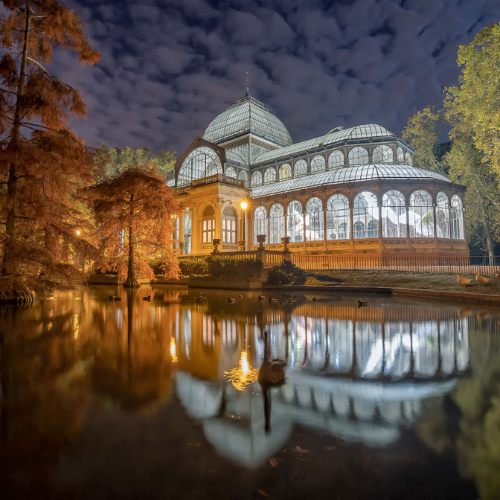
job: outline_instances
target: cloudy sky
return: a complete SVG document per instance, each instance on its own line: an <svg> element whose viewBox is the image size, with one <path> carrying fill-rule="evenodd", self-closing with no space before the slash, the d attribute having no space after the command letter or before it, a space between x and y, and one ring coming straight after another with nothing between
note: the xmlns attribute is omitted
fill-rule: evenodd
<svg viewBox="0 0 500 500"><path fill-rule="evenodd" d="M102 52L102 59L94 68L80 66L72 53L57 54L54 65L59 75L82 91L88 110L87 120L75 123L75 129L90 146L103 142L114 147L147 147L155 150L168 149L181 153L230 102L245 94L245 72L249 71L250 93L261 101L284 122L296 142L320 135L339 125L346 127L366 123L378 123L399 134L410 116L428 104L440 105L443 87L456 84L459 73L455 60L458 46L470 42L482 26L500 22L500 2L495 0L97 0L67 0L67 4L80 10L92 42Z"/></svg>

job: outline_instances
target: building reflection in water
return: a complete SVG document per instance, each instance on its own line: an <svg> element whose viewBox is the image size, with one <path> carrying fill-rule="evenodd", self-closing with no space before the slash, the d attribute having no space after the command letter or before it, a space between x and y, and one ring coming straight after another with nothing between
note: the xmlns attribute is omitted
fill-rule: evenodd
<svg viewBox="0 0 500 500"><path fill-rule="evenodd" d="M202 421L205 436L221 454L251 467L257 465L285 446L295 424L328 432L340 438L373 446L382 446L398 441L403 427L411 425L420 414L423 400L441 396L454 389L458 377L468 374L469 368L468 323L456 309L394 305L390 308L376 305L361 309L345 303L317 302L281 309L264 306L252 312L241 314L212 308L210 302L203 308L180 307L178 331L182 333L177 340L178 371L176 377L176 392L189 415ZM263 333L266 329L269 333L269 359L283 359L287 370L286 384L272 390L273 403L268 433L265 432L265 419L259 385L255 382L256 377L245 378L251 370L254 375L263 362L265 353Z"/></svg>

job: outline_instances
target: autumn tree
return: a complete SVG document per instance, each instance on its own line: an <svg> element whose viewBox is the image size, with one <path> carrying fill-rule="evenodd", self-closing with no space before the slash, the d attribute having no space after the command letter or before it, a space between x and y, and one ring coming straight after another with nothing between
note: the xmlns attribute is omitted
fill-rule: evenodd
<svg viewBox="0 0 500 500"><path fill-rule="evenodd" d="M4 54L0 62L0 176L4 190L1 194L2 225L0 247L2 261L0 287L31 288L68 280L75 274L70 255L75 250L85 252L90 249L76 231L85 223L74 195L77 190L91 181L92 171L92 156L84 144L68 127L69 116L85 117L85 107L78 91L55 76L49 70L54 48L68 49L77 53L81 63L95 64L101 55L90 44L79 16L58 0L3 0L0 34L0 45Z"/></svg>
<svg viewBox="0 0 500 500"><path fill-rule="evenodd" d="M83 195L93 207L95 222L101 244L100 253L95 267L102 271L113 270L126 279L124 286L131 287L139 287L137 277L151 279L155 276L149 261L153 257L157 257L161 260L164 276L177 277L178 269L177 260L173 254L172 245L172 234L174 230L172 220L178 208L171 189L167 186L163 177L149 165L141 167L132 167L118 175L82 191Z"/></svg>

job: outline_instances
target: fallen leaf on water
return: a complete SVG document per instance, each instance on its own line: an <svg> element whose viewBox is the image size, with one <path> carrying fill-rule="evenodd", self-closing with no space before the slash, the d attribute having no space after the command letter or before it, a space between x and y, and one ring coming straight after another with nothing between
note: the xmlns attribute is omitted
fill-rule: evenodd
<svg viewBox="0 0 500 500"><path fill-rule="evenodd" d="M272 498L272 496L268 494L268 493L263 490L259 489L257 489L257 492L262 496L266 498Z"/></svg>
<svg viewBox="0 0 500 500"><path fill-rule="evenodd" d="M301 448L298 446L296 446L294 451L298 452L299 453L305 453L303 454L309 453L309 450Z"/></svg>
<svg viewBox="0 0 500 500"><path fill-rule="evenodd" d="M270 458L269 461L270 465L274 468L277 468L279 464L277 460L273 458Z"/></svg>

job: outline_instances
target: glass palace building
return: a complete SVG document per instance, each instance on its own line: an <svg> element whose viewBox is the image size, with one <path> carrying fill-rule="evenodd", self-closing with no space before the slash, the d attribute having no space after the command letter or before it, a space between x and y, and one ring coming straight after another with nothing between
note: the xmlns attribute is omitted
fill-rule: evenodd
<svg viewBox="0 0 500 500"><path fill-rule="evenodd" d="M177 221L176 246L181 254L204 254L213 251L213 239L221 239L221 251L236 251L240 249L238 242L245 240L247 250L258 246L257 235L265 235L265 246L269 249L282 248L282 238L290 237L290 251L307 254L372 255L468 255L465 238L463 199L465 188L452 182L445 176L413 166L414 150L384 127L375 124L361 125L346 129L336 128L322 136L294 144L286 126L257 100L247 95L234 102L210 123L202 138L197 137L175 164L175 178L171 183L183 210ZM242 200L248 203L246 210L241 207Z"/></svg>

